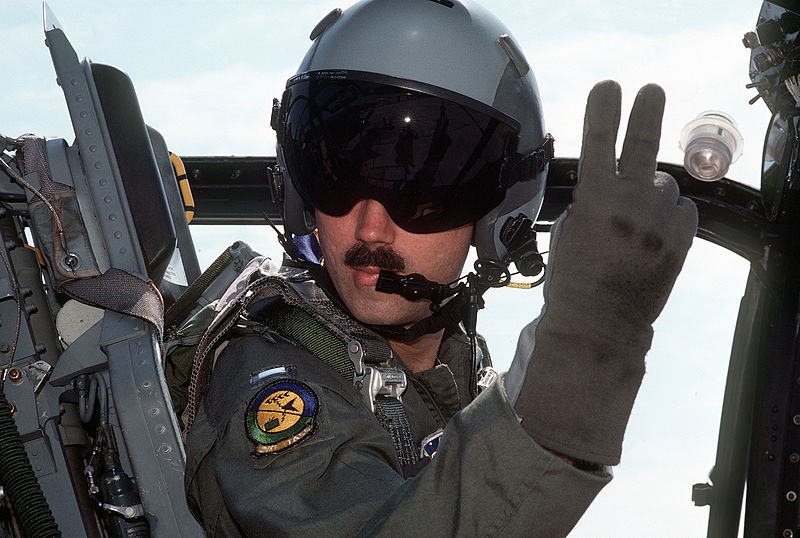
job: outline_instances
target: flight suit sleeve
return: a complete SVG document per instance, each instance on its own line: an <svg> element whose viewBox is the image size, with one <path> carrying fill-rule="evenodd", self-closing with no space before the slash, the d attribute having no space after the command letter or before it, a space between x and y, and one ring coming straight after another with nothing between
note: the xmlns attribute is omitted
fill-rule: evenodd
<svg viewBox="0 0 800 538"><path fill-rule="evenodd" d="M354 388L317 358L290 344L270 341L260 336L248 336L231 341L219 358L210 388L203 401L187 442L187 492L192 509L210 535L226 536L385 535L487 535L566 536L601 488L610 480L610 474L580 471L538 446L522 429L500 383L495 384L454 417L447 426L435 458L415 477L404 480L389 435L377 422ZM277 382L267 377L261 383L251 381L277 367L289 375L275 379L287 381L297 394L307 389L315 397L312 433L283 445L276 453L254 456L261 445L247 430L253 407ZM292 400L288 407L295 410L300 405Z"/></svg>

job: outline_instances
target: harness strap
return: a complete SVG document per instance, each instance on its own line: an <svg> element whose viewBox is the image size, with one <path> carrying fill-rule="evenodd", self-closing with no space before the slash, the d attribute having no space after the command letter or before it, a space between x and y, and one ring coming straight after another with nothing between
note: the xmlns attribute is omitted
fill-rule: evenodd
<svg viewBox="0 0 800 538"><path fill-rule="evenodd" d="M334 369L347 381L352 382L355 376L355 366L348 356L347 344L327 330L321 323L308 313L298 308L286 305L282 308L278 308L260 321L264 324L283 336L290 338Z"/></svg>
<svg viewBox="0 0 800 538"><path fill-rule="evenodd" d="M189 402L183 416L185 426L184 435L188 432L196 415L200 400L208 387L213 369L212 351L237 323L246 325L256 322L294 342L322 360L360 391L379 422L391 434L398 460L404 470L415 463L419 459L408 419L400 398L407 385L405 373L400 369L387 366L392 352L387 342L339 311L313 283L301 281L295 274L291 285L286 278L267 276L252 282L246 292L224 309L211 324L202 339L195 357L189 394Z"/></svg>
<svg viewBox="0 0 800 538"><path fill-rule="evenodd" d="M385 396L376 396L375 401L375 414L378 421L391 435L393 440L396 454L405 474L407 467L416 463L419 458L405 409L399 399Z"/></svg>
<svg viewBox="0 0 800 538"><path fill-rule="evenodd" d="M291 339L316 356L335 370L348 382L355 382L356 387L366 396L380 425L390 433L399 462L404 469L415 463L419 458L408 418L400 398L402 392L405 388L405 376L403 375L403 390L393 391L387 387L392 387L397 381L389 375L383 375L387 370L374 366L362 366L362 372L357 372L353 359L353 347L335 335L310 314L294 306L283 304L259 321L281 335ZM369 382L376 376L381 380L377 385ZM368 369L378 369L377 376L372 372L367 372ZM392 394L382 394L382 389Z"/></svg>
<svg viewBox="0 0 800 538"><path fill-rule="evenodd" d="M226 248L216 259L183 293L173 305L169 307L165 313L165 320L164 324L167 329L185 320L193 308L198 304L198 300L211 283L218 277L233 260L229 248Z"/></svg>

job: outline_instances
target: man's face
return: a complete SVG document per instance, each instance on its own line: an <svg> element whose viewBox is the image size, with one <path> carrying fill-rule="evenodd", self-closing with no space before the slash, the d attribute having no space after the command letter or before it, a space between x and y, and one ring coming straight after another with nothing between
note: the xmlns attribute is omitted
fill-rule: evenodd
<svg viewBox="0 0 800 538"><path fill-rule="evenodd" d="M365 199L356 203L348 214L337 217L316 211L319 239L325 261L325 265L338 292L354 316L363 323L387 325L410 325L430 314L429 301L408 301L401 296L376 291L375 287L381 268L403 274L418 273L430 280L440 283L449 283L459 277L468 252L473 228L471 224L450 230L427 234L417 234L405 231L393 222L383 206L375 200Z"/></svg>

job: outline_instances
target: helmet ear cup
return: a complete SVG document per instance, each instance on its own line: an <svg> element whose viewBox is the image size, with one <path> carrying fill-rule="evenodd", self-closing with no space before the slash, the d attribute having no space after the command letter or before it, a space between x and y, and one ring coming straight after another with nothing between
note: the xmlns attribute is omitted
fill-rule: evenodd
<svg viewBox="0 0 800 538"><path fill-rule="evenodd" d="M294 235L305 235L314 231L316 227L314 211L309 209L296 189L294 183L287 170L283 155L282 149L279 145L277 148L277 161L283 175L283 214L284 232Z"/></svg>
<svg viewBox="0 0 800 538"><path fill-rule="evenodd" d="M473 243L476 247L478 258L490 259L494 261L501 262L508 252L500 239L500 231L507 219L515 217L521 213L535 221L541 207L543 200L548 167L545 165L545 169L533 178L519 182L509 188L503 201L498 206L483 217L476 223L474 232Z"/></svg>

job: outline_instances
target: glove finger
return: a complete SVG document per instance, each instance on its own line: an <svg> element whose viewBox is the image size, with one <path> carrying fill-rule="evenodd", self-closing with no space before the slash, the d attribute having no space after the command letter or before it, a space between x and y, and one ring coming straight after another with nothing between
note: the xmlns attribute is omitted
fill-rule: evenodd
<svg viewBox="0 0 800 538"><path fill-rule="evenodd" d="M620 118L621 98L621 91L619 86L615 81L607 80L596 84L591 91L587 100L584 124L583 140L578 169L578 189L586 177L595 179L613 177L616 170L615 147Z"/></svg>
<svg viewBox="0 0 800 538"><path fill-rule="evenodd" d="M648 84L641 88L635 100L629 120L619 164L619 172L621 176L635 179L640 178L650 181L656 169L656 159L659 147L665 98L663 89L659 86L654 84Z"/></svg>
<svg viewBox="0 0 800 538"><path fill-rule="evenodd" d="M619 159L619 169L620 175L631 178L638 178L651 179L656 169L656 158L661 137L661 120L664 115L664 91L657 84L648 84L640 89L633 106L622 146L622 154Z"/></svg>
<svg viewBox="0 0 800 538"><path fill-rule="evenodd" d="M653 183L656 189L664 195L664 207L669 208L668 203L677 204L680 193L679 186L673 177L668 173L655 170L654 175Z"/></svg>

